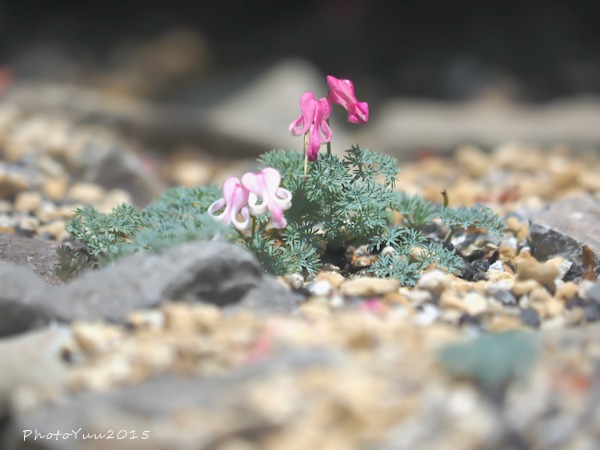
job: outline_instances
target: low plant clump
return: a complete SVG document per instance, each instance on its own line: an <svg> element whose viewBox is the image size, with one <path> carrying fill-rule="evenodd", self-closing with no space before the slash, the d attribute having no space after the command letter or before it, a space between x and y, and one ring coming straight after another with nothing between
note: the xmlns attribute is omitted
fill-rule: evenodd
<svg viewBox="0 0 600 450"><path fill-rule="evenodd" d="M221 189L210 186L171 189L142 211L125 203L106 215L90 207L77 210L75 218L66 226L70 236L85 245L85 256L73 249L61 247L59 275L66 279L94 265L109 263L133 252L153 252L185 241L199 239L226 239L252 251L266 272L278 275L293 273L314 274L327 262L336 261L351 247L367 246L375 261L363 270L379 277L399 278L403 285L412 286L425 269L432 266L459 275L464 262L450 242L459 233L469 231L500 233L504 227L502 220L488 207L478 204L473 207L449 208L445 191L441 196L444 201L439 205L402 192L395 185L399 169L396 159L355 145L339 157L331 153L332 132L328 121L333 105L338 104L347 109L349 123L367 123L369 114L367 102L357 102L352 82L328 76L329 96L318 99L310 91L301 96L301 116L290 125L290 133L304 137L304 151L273 150L259 157L261 171L227 179ZM319 153L323 143L327 148L326 153ZM342 270L353 270L349 263Z"/></svg>

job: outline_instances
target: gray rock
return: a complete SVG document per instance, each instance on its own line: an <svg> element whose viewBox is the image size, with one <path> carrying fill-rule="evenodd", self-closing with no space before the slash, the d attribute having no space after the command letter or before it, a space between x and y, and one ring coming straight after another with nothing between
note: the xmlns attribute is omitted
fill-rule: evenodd
<svg viewBox="0 0 600 450"><path fill-rule="evenodd" d="M55 284L62 284L61 280L54 273L55 267L58 262L57 253L56 254L57 243L53 241L22 237L14 234L0 234L0 261L12 262L17 264L26 266L43 277L48 283Z"/></svg>
<svg viewBox="0 0 600 450"><path fill-rule="evenodd" d="M581 263L581 250L583 245L587 245L596 256L600 255L600 203L588 194L566 198L553 204L547 209L533 215L530 220L530 238L536 258L543 261L556 256L560 256L570 261Z"/></svg>
<svg viewBox="0 0 600 450"><path fill-rule="evenodd" d="M115 146L105 153L103 157L98 161L91 165L84 175L85 180L102 186L107 189L119 188L125 190L131 194L133 202L138 206L144 206L148 204L163 191L164 186L161 180L144 169L138 156L134 155L129 149L120 148Z"/></svg>
<svg viewBox="0 0 600 450"><path fill-rule="evenodd" d="M273 277L265 275L258 286L250 290L238 303L232 305L227 309L249 309L255 312L263 313L286 314L294 311L299 303L303 300L302 296L289 290L282 285Z"/></svg>
<svg viewBox="0 0 600 450"><path fill-rule="evenodd" d="M228 308L248 308L258 311L280 313L292 311L300 299L282 286L273 277L263 274L254 256L249 252L229 243L212 241L198 241L177 246L157 254L137 254L119 261L115 266L98 271L89 272L68 285L54 303L53 310L59 320L70 321L75 319L92 320L100 317L111 321L122 322L128 313L136 309L153 307L166 300L209 303Z"/></svg>
<svg viewBox="0 0 600 450"><path fill-rule="evenodd" d="M245 367L227 376L210 376L194 379L182 379L170 375L146 381L141 384L106 394L86 394L54 406L26 414L15 414L12 426L8 431L4 449L75 449L112 444L110 449L119 446L118 439L83 441L83 434L113 430L115 438L121 430L127 430L128 443L134 448L160 449L165 448L191 449L208 448L220 439L240 433L252 432L259 433L268 431L278 425L267 415L258 413L252 407L255 384L266 385L280 375L287 379L289 374L318 367L336 367L342 360L338 353L321 349L292 351L272 360ZM24 430L35 430L42 434L80 430L78 438L33 440L33 435L24 441ZM141 440L144 431L148 431L148 440ZM187 422L194 425L181 428L183 422ZM134 430L137 437L134 441L130 439Z"/></svg>
<svg viewBox="0 0 600 450"><path fill-rule="evenodd" d="M313 91L318 98L326 96L329 88L324 74L320 73L315 66L306 61L298 59L285 59L252 75L246 74L238 79L221 80L218 88L212 87L200 89L196 104L202 104L202 98L207 95L214 95L215 90L222 93L221 97L202 112L203 119L213 131L265 149L273 148L302 149L302 137L292 137L287 130L290 123L300 116L300 96L304 91ZM354 137L350 137L343 124L346 119L346 112L340 108L332 114L333 145L334 151L341 151L357 143ZM192 95L188 101L194 101ZM361 127L354 127L355 132Z"/></svg>
<svg viewBox="0 0 600 450"><path fill-rule="evenodd" d="M263 66L230 76L220 74L212 80L203 79L196 85L181 91L173 106L160 106L140 100L123 98L113 99L99 91L86 88L19 80L12 85L6 101L28 110L38 111L42 109L59 110L78 119L85 117L87 123L109 123L113 126L126 129L127 133L151 144L153 148L170 148L183 142L192 143L210 149L220 155L256 156L272 148L302 149L303 142L301 137L293 137L288 130L289 124L300 116L300 97L304 91L314 92L317 97L325 97L329 89L325 77L312 63L301 59L286 59L267 66ZM366 140L358 140L357 134L365 128L358 126L347 127L347 113L340 107L336 107L331 118L333 134L333 152L341 152L356 143L369 144ZM362 101L361 94L362 88L358 87L357 94Z"/></svg>
<svg viewBox="0 0 600 450"><path fill-rule="evenodd" d="M224 306L238 302L249 291L260 284L262 274L256 261L250 253L234 245L222 242L197 241L176 246L159 253L146 254L140 253L122 259L113 266L101 270L88 272L67 285L63 291L53 300L53 310L60 321L68 321L76 319L91 320L102 318L117 322L122 321L128 313L135 309L155 307L163 300L199 301Z"/></svg>
<svg viewBox="0 0 600 450"><path fill-rule="evenodd" d="M598 305L600 305L600 281L598 281L587 291L586 296L586 298L588 301L596 303Z"/></svg>
<svg viewBox="0 0 600 450"><path fill-rule="evenodd" d="M0 262L0 319L0 338L25 332L29 330L43 326L52 320L53 315L45 306L46 295L50 301L51 295L55 288L45 283L41 277L25 267L19 266L6 262Z"/></svg>
<svg viewBox="0 0 600 450"><path fill-rule="evenodd" d="M511 140L544 144L563 142L581 146L595 145L599 138L600 131L597 125L600 106L597 102L586 99L564 100L541 106L527 106L512 104L506 104L501 108L493 101L458 103L390 98L372 112L372 125L360 129L360 143L367 143L369 147L382 152L405 157L425 147L447 150L454 149L467 141L487 147L493 147Z"/></svg>
<svg viewBox="0 0 600 450"><path fill-rule="evenodd" d="M43 400L43 398L36 397L35 391L41 396L61 390L66 380L68 367L61 357L61 353L71 336L70 330L63 328L46 328L15 337L0 340L0 417L7 413L10 402L14 408L25 408L38 405L32 405L30 401ZM34 399L29 396L27 405L20 404L15 397L23 387L33 391Z"/></svg>
<svg viewBox="0 0 600 450"><path fill-rule="evenodd" d="M43 325L53 320L64 322L102 319L115 322L123 322L132 310L155 307L166 300L212 303L218 306L238 309L247 308L263 312L284 313L293 311L300 299L282 286L272 277L263 274L253 255L239 247L225 242L207 241L198 241L183 244L166 250L160 253L146 254L139 253L118 261L114 266L95 271L90 271L65 286L55 287L45 284L41 278L23 268L8 264L0 264L0 283L3 287L0 297L0 336L14 334Z"/></svg>

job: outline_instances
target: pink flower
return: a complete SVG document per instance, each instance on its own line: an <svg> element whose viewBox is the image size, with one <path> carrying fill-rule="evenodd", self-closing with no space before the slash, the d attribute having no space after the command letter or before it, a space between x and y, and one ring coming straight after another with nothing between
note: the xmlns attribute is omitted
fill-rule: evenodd
<svg viewBox="0 0 600 450"><path fill-rule="evenodd" d="M327 121L331 112L331 106L326 98L322 98L317 100L314 94L310 92L305 92L301 97L301 116L296 120L290 124L289 129L293 136L305 135L307 143L306 150L308 160L313 161L317 159L318 152L322 144L331 141L332 133Z"/></svg>
<svg viewBox="0 0 600 450"><path fill-rule="evenodd" d="M353 83L349 80L341 80L329 75L327 77L327 82L330 88L328 98L331 103L338 104L345 108L348 112L348 121L352 123L364 123L368 122L369 111L367 102L358 102L355 96Z"/></svg>
<svg viewBox="0 0 600 450"><path fill-rule="evenodd" d="M287 224L283 211L290 208L292 195L288 190L280 187L281 177L280 173L274 168L267 167L257 174L251 173L246 173L242 178L242 186L249 191L248 206L250 213L254 216L263 215L268 208L270 213L272 223L275 228L284 228ZM257 204L259 197L261 200L260 204Z"/></svg>
<svg viewBox="0 0 600 450"><path fill-rule="evenodd" d="M223 197L210 205L207 212L214 218L222 221L227 225L231 223L240 231L247 229L250 224L250 220L248 208L249 191L244 187L238 178L234 177L230 177L224 182L223 189ZM214 213L224 208L223 212L217 216ZM238 220L238 215L242 216L242 221Z"/></svg>

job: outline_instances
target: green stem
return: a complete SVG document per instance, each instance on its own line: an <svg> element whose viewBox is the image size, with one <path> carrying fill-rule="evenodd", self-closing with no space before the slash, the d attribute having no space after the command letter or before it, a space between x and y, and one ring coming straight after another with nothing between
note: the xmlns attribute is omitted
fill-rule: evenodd
<svg viewBox="0 0 600 450"><path fill-rule="evenodd" d="M255 236L256 230L256 220L254 216L252 217L251 234L251 241L253 241Z"/></svg>
<svg viewBox="0 0 600 450"><path fill-rule="evenodd" d="M327 155L328 157L331 156L331 142L329 142L331 141L327 142ZM329 126L329 119L326 120L326 121Z"/></svg>

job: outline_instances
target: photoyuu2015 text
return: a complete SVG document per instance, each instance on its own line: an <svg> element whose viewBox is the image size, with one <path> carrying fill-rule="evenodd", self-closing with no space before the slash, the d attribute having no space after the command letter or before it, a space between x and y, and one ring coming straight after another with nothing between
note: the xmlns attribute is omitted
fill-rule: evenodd
<svg viewBox="0 0 600 450"><path fill-rule="evenodd" d="M119 430L115 430L109 429L102 432L83 432L81 427L76 430L71 430L63 432L59 430L55 432L42 433L37 430L23 430L23 440L57 440L80 439L86 440L89 439L97 440L102 439L133 440L138 439L145 440L150 437L150 431L146 430L139 433L135 430L127 430L123 429Z"/></svg>

